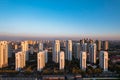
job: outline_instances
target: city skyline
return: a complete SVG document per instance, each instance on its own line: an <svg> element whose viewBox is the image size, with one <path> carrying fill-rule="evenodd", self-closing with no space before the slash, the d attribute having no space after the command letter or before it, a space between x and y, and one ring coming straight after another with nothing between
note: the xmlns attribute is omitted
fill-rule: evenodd
<svg viewBox="0 0 120 80"><path fill-rule="evenodd" d="M108 40L120 40L120 31L119 33L120 27L119 28L120 22L120 1L118 0L91 0L93 1L85 0L86 1L79 0L81 1L73 0L64 0L66 1L60 0L56 0L58 1L52 0L39 0L41 1L35 0L36 1L30 0L0 0L0 12L1 10L0 17L0 40L12 40L39 39L75 39L88 38Z"/></svg>

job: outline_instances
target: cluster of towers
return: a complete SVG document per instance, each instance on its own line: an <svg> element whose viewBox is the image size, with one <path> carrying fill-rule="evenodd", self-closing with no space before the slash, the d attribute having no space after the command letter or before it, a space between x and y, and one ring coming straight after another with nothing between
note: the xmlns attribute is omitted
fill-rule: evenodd
<svg viewBox="0 0 120 80"><path fill-rule="evenodd" d="M77 55L81 55L79 57L75 57L79 59L80 57L80 67L85 70L86 66L86 61L92 64L96 64L96 61L98 57L99 59L99 66L105 71L109 70L108 69L108 51L107 53L108 47L108 41L104 41L103 44L102 44L100 40L98 40L95 42L91 40L88 42L86 40L86 43L83 39L80 44L78 42L76 46L77 48L79 44L80 45L80 49L77 50L79 51L75 50L75 54ZM78 53L79 52L81 53Z"/></svg>
<svg viewBox="0 0 120 80"><path fill-rule="evenodd" d="M65 45L65 50L62 51L60 48L60 40L56 40L53 42L52 55L52 61L56 63L59 63L59 69L64 69L65 64L65 60L72 61L72 58L73 56L80 61L80 68L84 70L86 70L86 67L87 61L91 63L96 64L96 59L98 56L99 60L99 66L105 71L109 70L108 69L108 51L107 53L108 47L108 41L105 41L103 45L104 45L103 48L105 49L101 49L101 45L102 45L100 40L96 41L97 42L92 41L86 42L84 40L80 41L82 42L74 43L74 45L72 40L67 40L64 45ZM29 59L29 55L28 48L29 46L27 41L22 41L21 44L21 51L20 51L16 53L15 54L15 70L19 71L20 70L26 66L26 61L30 60ZM38 46L39 50L38 48L37 59L37 70L40 71L45 67L45 63L49 62L48 61L48 51L43 49L43 43L40 42ZM0 41L0 68L2 68L8 66L8 45L7 41ZM33 51L30 52L33 53ZM74 53L73 51L74 49Z"/></svg>

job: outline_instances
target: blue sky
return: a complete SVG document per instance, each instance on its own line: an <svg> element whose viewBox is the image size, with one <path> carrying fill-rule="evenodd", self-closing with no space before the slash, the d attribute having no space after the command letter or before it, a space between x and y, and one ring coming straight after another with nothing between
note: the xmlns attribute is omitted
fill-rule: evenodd
<svg viewBox="0 0 120 80"><path fill-rule="evenodd" d="M0 0L0 36L15 37L33 37L49 37L53 38L55 37L60 38L64 37L75 38L87 37L103 39L115 39L120 40L120 0Z"/></svg>

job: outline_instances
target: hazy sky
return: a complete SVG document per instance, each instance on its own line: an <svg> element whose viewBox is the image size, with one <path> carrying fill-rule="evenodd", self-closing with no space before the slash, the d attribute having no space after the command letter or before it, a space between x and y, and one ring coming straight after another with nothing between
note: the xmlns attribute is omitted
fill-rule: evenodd
<svg viewBox="0 0 120 80"><path fill-rule="evenodd" d="M46 37L53 38L57 37L62 38L76 38L87 37L103 39L115 39L120 40L120 0L0 0L0 35L2 39L6 38L6 37L10 38L10 37L14 38L15 37L34 37L32 38L39 37Z"/></svg>

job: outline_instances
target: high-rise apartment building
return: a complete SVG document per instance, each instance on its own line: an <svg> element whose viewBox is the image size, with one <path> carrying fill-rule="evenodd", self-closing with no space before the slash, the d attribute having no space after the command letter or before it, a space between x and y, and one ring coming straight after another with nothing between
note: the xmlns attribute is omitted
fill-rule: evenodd
<svg viewBox="0 0 120 80"><path fill-rule="evenodd" d="M108 52L106 51L100 51L99 56L99 64L101 68L105 71L108 71Z"/></svg>
<svg viewBox="0 0 120 80"><path fill-rule="evenodd" d="M45 55L44 51L40 51L37 55L37 71L42 71L42 70L45 66Z"/></svg>
<svg viewBox="0 0 120 80"><path fill-rule="evenodd" d="M64 52L62 50L59 54L59 67L60 71L62 69L64 69L65 63L65 59Z"/></svg>
<svg viewBox="0 0 120 80"><path fill-rule="evenodd" d="M81 51L80 54L80 67L82 70L86 70L86 58L87 56L85 51Z"/></svg>
<svg viewBox="0 0 120 80"><path fill-rule="evenodd" d="M0 41L0 68L2 68L8 66L8 45L7 41Z"/></svg>
<svg viewBox="0 0 120 80"><path fill-rule="evenodd" d="M26 57L26 61L30 60L29 59L28 46L28 41L23 41L21 42L22 52L24 52Z"/></svg>
<svg viewBox="0 0 120 80"><path fill-rule="evenodd" d="M68 40L66 43L66 48L65 59L69 61L73 60L72 59L72 40Z"/></svg>
<svg viewBox="0 0 120 80"><path fill-rule="evenodd" d="M59 40L55 40L53 43L53 49L52 56L52 60L57 63L59 62L58 59L58 55L60 51L60 41Z"/></svg>
<svg viewBox="0 0 120 80"><path fill-rule="evenodd" d="M25 63L26 61L25 60L26 56L25 58L25 53L21 51L22 52L17 52L15 55L15 70L19 71L20 70L25 67Z"/></svg>
<svg viewBox="0 0 120 80"><path fill-rule="evenodd" d="M76 59L80 59L80 43L75 43L74 47L75 45L75 57Z"/></svg>
<svg viewBox="0 0 120 80"><path fill-rule="evenodd" d="M89 47L89 61L90 63L94 63L95 65L96 61L96 44L94 43L92 44L90 44Z"/></svg>

